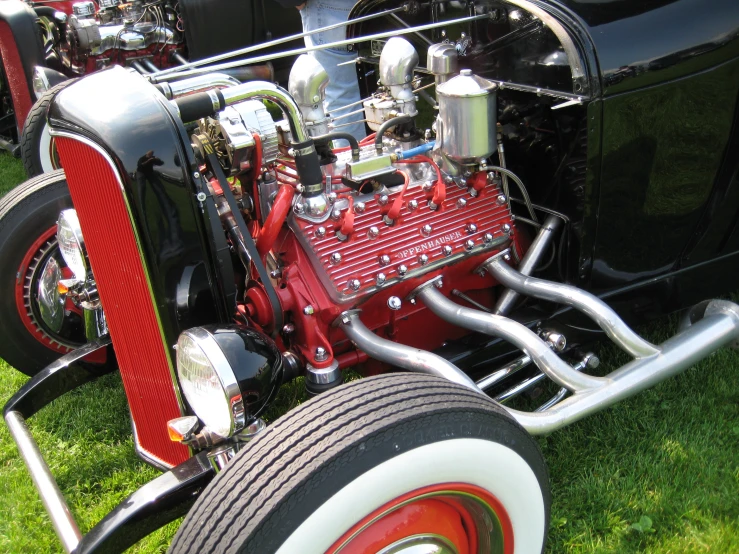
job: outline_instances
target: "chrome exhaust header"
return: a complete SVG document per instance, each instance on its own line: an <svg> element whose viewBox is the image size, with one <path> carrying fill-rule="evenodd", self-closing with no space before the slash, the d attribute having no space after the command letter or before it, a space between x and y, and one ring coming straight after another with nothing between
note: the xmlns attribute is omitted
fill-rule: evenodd
<svg viewBox="0 0 739 554"><path fill-rule="evenodd" d="M595 377L582 372L597 366L596 359L591 353L573 368L557 356L545 341L523 325L505 317L458 305L447 298L434 286L440 278L436 277L416 289L409 296L421 300L434 313L446 321L473 330L502 338L523 350L524 356L514 362L511 368L506 367L479 381L478 386L489 388L530 360L543 372L497 396L495 400L504 401L546 377L574 394L563 400L567 390L560 390L554 398L533 413L503 407L532 435L548 434L638 393L682 372L723 346L739 343L739 305L724 300L713 300L699 305L700 309L692 311L691 324L659 346L654 346L637 335L608 307L599 299L574 287L546 282L536 284L540 287L555 285L560 287L546 299L568 300L569 305L579 307L598 322L619 343L639 354L635 359L603 377ZM508 276L508 272L498 271L498 263L492 263L493 274ZM530 281L506 266L506 270L519 275L519 279ZM515 283L510 277L503 284Z"/></svg>
<svg viewBox="0 0 739 554"><path fill-rule="evenodd" d="M484 394L479 388L474 381L452 363L437 355L430 352L396 343L378 336L367 328L359 318L360 310L349 310L342 313L334 322L334 326L341 328L350 340L370 357L402 368L413 372L429 374L438 376Z"/></svg>
<svg viewBox="0 0 739 554"><path fill-rule="evenodd" d="M551 433L651 387L666 379L682 372L720 348L731 344L739 338L739 306L728 301L714 300L708 306L703 319L691 325L688 329L669 339L661 345L659 354L648 358L636 359L608 375L608 384L595 389L579 392L543 411L531 413L505 408L532 435L542 435Z"/></svg>
<svg viewBox="0 0 739 554"><path fill-rule="evenodd" d="M484 269L502 285L517 292L538 298L570 306L584 313L593 319L603 330L612 341L624 351L636 358L642 358L656 355L661 350L636 334L605 302L595 296L576 287L524 275L507 265L504 259L509 251L505 250L495 255L483 264Z"/></svg>
<svg viewBox="0 0 739 554"><path fill-rule="evenodd" d="M603 378L590 376L576 371L554 353L546 342L525 326L511 319L504 317L461 306L448 299L434 286L439 276L415 289L408 297L420 299L434 313L443 319L455 325L504 339L522 350L536 364L538 368L557 384L572 391L580 391L602 386L607 380Z"/></svg>

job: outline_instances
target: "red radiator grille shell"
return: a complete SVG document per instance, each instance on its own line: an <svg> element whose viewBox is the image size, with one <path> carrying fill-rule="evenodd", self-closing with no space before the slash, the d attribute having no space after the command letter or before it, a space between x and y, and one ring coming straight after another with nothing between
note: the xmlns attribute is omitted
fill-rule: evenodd
<svg viewBox="0 0 739 554"><path fill-rule="evenodd" d="M389 210L400 191L390 194L386 206L379 206L377 195L365 201L365 211L355 214L354 231L346 242L338 241L336 231L341 228L341 221L327 220L321 223L312 223L293 216L292 225L311 258L318 274L334 300L344 302L377 290L376 279L380 272L386 276L386 287L401 278L397 270L401 264L406 266L408 271L404 278L409 279L433 270L441 264L452 263L464 257L488 250L497 250L509 237L503 229L504 224L514 228L508 203L498 204L496 200L501 191L489 183L477 198L455 185L447 185L443 209L433 211L427 206L431 194L418 186L410 187L404 196L404 202L399 219L392 227L383 222L382 216ZM360 280L360 287L357 291L349 289L348 282L354 279ZM379 236L373 239L369 238L368 231L373 226L379 230ZM449 258L441 252L444 245L452 247L453 254ZM389 255L391 262L384 266L378 262L381 255ZM470 239L476 244L472 252L466 250L465 244ZM340 263L332 263L330 256L335 253L341 254ZM419 206L413 211L409 211L408 202L414 199ZM487 232L493 236L493 243L484 243L483 237ZM420 254L428 255L428 262L422 266L419 261ZM433 228L429 235L424 235L421 230L427 224ZM319 227L325 228L325 235L322 239L315 234ZM475 224L476 232L470 232L468 224ZM459 200L465 201L460 207Z"/></svg>
<svg viewBox="0 0 739 554"><path fill-rule="evenodd" d="M0 54L2 54L2 60L5 66L5 73L11 93L16 121L16 125L19 132L22 130L26 117L32 106L33 102L27 83L25 71L23 67L14 36L10 27L6 21L0 21Z"/></svg>
<svg viewBox="0 0 739 554"><path fill-rule="evenodd" d="M165 347L146 272L118 175L101 153L85 143L67 137L56 137L56 144L67 178L72 199L79 219L116 355L136 432L137 446L144 455L166 466L178 465L190 456L186 447L169 439L166 422L182 415L173 384L171 359Z"/></svg>

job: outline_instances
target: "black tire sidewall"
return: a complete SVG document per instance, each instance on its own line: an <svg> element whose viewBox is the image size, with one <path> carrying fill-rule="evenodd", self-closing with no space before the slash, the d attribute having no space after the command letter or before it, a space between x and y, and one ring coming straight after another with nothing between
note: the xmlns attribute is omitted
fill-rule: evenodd
<svg viewBox="0 0 739 554"><path fill-rule="evenodd" d="M491 425L489 414L470 412L436 413L422 418L424 422L414 422L415 429L409 431L407 422L392 427L355 446L321 468L287 498L276 513L262 522L258 529L248 540L248 547L245 551L253 554L275 552L294 531L319 507L329 500L338 491L377 466L411 450L443 441L452 441L457 438L467 438L480 439L504 445L523 457L532 469L537 466L534 450L525 449L519 453L520 447L530 443L522 440L521 431L503 420L496 420L497 425ZM539 482L546 478L546 469L540 466Z"/></svg>
<svg viewBox="0 0 739 554"><path fill-rule="evenodd" d="M6 291L0 298L0 357L12 366L26 374L33 375L60 356L60 352L48 348L31 335L21 319L16 305L15 292L17 274L24 257L38 237L55 224L61 211L73 207L63 171L59 170L29 180L8 192L0 201L0 290Z"/></svg>
<svg viewBox="0 0 739 554"><path fill-rule="evenodd" d="M58 84L42 94L40 98L36 101L29 112L24 124L20 138L21 156L24 167L29 178L42 174L44 171L42 164L40 149L40 144L44 129L47 126L46 115L49 105L56 94L76 80L71 79Z"/></svg>
<svg viewBox="0 0 739 554"><path fill-rule="evenodd" d="M517 456L531 471L544 508L544 534L548 526L550 499L547 469L537 443L498 405L485 396L439 378L413 374L398 374L369 378L345 385L313 399L287 414L245 448L211 484L188 515L173 544L173 553L189 551L271 553L277 551L315 511L348 485L362 478L375 467L428 446L444 444L454 449L456 439L480 439L503 447ZM383 406L370 396L380 388ZM467 482L462 474L455 481ZM495 472L494 459L489 470Z"/></svg>

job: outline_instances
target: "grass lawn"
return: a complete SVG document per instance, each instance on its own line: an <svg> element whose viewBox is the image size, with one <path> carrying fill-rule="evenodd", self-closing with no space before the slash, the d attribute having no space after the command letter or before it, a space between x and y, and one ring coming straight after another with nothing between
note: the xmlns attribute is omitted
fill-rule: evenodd
<svg viewBox="0 0 739 554"><path fill-rule="evenodd" d="M549 465L554 500L548 552L588 553L611 552L690 553L698 552L739 553L739 352L726 350L718 352L682 375L617 406L539 441ZM83 532L89 530L100 518L139 486L159 473L139 460L134 453L126 401L118 375L109 375L52 403L30 421L30 426ZM29 476L4 425L0 424L0 552L57 552L62 550ZM0 402L4 403L27 379L0 360ZM22 179L20 164L6 155L0 155L0 194ZM163 552L176 529L175 523L144 540L132 552ZM675 329L676 319L640 329L652 341L661 342ZM300 382L281 391L280 406L294 405L304 399ZM623 363L624 357L609 347L600 352L603 362Z"/></svg>

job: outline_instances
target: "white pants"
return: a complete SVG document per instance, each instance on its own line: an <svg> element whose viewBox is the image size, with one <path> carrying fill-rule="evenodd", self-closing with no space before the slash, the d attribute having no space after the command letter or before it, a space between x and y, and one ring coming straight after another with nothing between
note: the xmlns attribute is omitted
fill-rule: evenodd
<svg viewBox="0 0 739 554"><path fill-rule="evenodd" d="M326 111L333 116L332 110L359 101L360 97L355 64L339 65L357 59L357 53L342 47L337 49L327 49L311 52L327 72L330 81L326 89ZM308 0L306 6L300 11L304 32L346 21L356 0ZM332 30L311 35L304 39L307 47L345 40L346 36L346 27L341 27ZM355 122L351 125L340 127L336 130L350 133L358 139L364 138L366 134L364 122L357 122L364 118L362 113L337 120L336 125ZM337 116L362 108L360 104L336 113Z"/></svg>

